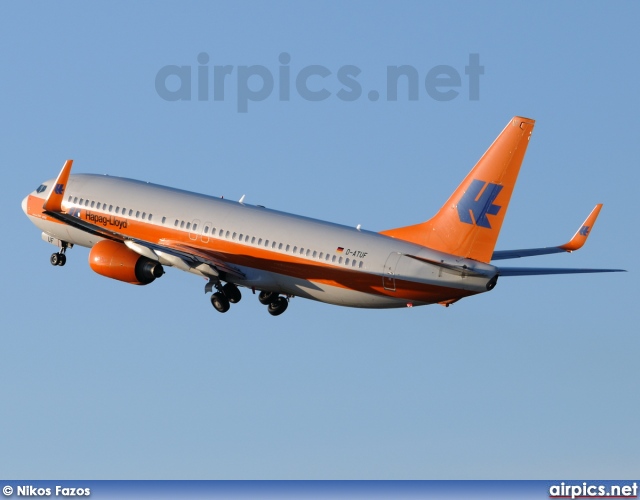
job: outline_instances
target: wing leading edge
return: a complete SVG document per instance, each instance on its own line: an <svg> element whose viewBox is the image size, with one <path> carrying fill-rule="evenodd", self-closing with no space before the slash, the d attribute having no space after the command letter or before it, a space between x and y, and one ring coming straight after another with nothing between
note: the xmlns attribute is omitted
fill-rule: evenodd
<svg viewBox="0 0 640 500"><path fill-rule="evenodd" d="M517 258L575 251L581 248L585 243L598 216L603 205L598 203L594 208L589 215L570 240L566 243L560 246L539 248L497 251L493 253L492 260L514 259ZM520 267L497 267L499 276L525 276L559 274L603 273L604 272L626 272L626 270L618 269L565 268L542 268Z"/></svg>
<svg viewBox="0 0 640 500"><path fill-rule="evenodd" d="M146 241L132 237L120 232L110 230L82 219L80 215L80 210L63 211L62 204L74 160L67 160L55 181L55 185L43 204L43 213L70 226L96 236L123 243L133 251L141 255L164 264L179 268L185 271L197 270L203 275L209 277L218 277L221 273L237 279L247 278L241 270L223 260L213 252L202 250L177 241L163 240L157 243Z"/></svg>
<svg viewBox="0 0 640 500"><path fill-rule="evenodd" d="M512 259L540 255L568 252L572 252L581 248L585 243L598 216L603 205L598 203L586 219L576 232L569 242L559 246L551 247L512 250L498 251L494 251L491 260L495 260Z"/></svg>
<svg viewBox="0 0 640 500"><path fill-rule="evenodd" d="M539 268L517 267L501 267L497 269L499 276L527 276L540 275L563 274L597 273L610 272L626 272L626 270L620 269L602 269L580 268Z"/></svg>

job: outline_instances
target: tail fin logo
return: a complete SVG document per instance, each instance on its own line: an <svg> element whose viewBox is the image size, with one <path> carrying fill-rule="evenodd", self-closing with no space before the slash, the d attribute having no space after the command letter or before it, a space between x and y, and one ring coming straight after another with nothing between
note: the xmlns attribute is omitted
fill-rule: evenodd
<svg viewBox="0 0 640 500"><path fill-rule="evenodd" d="M590 226L583 225L578 233L582 236L588 236L590 230Z"/></svg>
<svg viewBox="0 0 640 500"><path fill-rule="evenodd" d="M60 183L61 184L56 184L54 191L56 194L60 195L64 194L64 184Z"/></svg>
<svg viewBox="0 0 640 500"><path fill-rule="evenodd" d="M466 223L492 229L487 215L497 215L502 207L493 203L500 192L503 186L474 179L457 204L457 208L460 221Z"/></svg>

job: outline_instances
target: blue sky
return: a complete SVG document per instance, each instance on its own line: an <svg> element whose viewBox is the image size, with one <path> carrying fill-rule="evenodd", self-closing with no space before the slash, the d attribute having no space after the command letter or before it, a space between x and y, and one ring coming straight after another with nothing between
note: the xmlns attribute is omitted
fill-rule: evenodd
<svg viewBox="0 0 640 500"><path fill-rule="evenodd" d="M638 237L636 229L639 141L638 3L606 3L343 2L10 3L0 7L2 136L0 155L8 185L2 200L5 252L1 303L0 470L5 478L176 479L443 479L630 478L640 468L638 292L634 281ZM174 270L148 287L135 287L96 276L87 266L87 249L73 248L63 269L49 266L50 247L20 210L20 200L73 157L75 172L110 173L235 199L354 226L382 230L427 220L441 205L514 114L538 120L497 247L503 249L564 244L597 202L605 205L586 248L574 254L532 258L513 265L628 268L631 273L502 279L494 291L452 305L387 311L347 309L294 298L284 316L272 318L250 293L224 316L212 310L199 278ZM156 92L157 74L168 65L190 66L192 99L169 101ZM274 78L274 89L239 113L242 67L260 66ZM402 85L396 102L386 99L387 66L411 65L419 76L418 99L411 101ZM214 66L232 66L223 100L198 100L198 66L206 66L213 87ZM424 87L430 70L439 65L461 76L453 100L433 99ZM314 102L302 98L295 84L296 77L308 66L328 68L330 75L307 80L310 91L328 90L329 98ZM356 66L360 98L342 101L339 69ZM477 100L470 97L470 77L464 73L473 53L483 67ZM290 98L280 99L281 67L288 67ZM256 76L247 85L257 93L264 81ZM170 91L180 87L175 76L164 81Z"/></svg>

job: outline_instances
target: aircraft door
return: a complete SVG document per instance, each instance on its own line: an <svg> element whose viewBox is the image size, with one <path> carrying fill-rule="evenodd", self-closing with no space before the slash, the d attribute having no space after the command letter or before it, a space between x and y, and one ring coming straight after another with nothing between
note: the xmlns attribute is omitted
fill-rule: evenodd
<svg viewBox="0 0 640 500"><path fill-rule="evenodd" d="M401 253L397 252L392 252L387 259L384 266L383 275L383 288L387 290L394 291L396 290L395 277L396 266L402 255Z"/></svg>
<svg viewBox="0 0 640 500"><path fill-rule="evenodd" d="M200 219L194 219L191 224L189 231L189 238L194 241L197 240L198 231L202 230L201 229Z"/></svg>
<svg viewBox="0 0 640 500"><path fill-rule="evenodd" d="M203 231L201 235L201 240L204 244L209 242L209 234L212 228L212 222L208 221L204 223L204 226Z"/></svg>

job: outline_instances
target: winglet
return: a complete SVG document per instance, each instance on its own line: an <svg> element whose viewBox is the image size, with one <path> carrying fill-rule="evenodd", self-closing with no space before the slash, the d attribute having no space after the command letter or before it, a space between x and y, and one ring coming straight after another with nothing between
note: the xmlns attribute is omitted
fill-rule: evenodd
<svg viewBox="0 0 640 500"><path fill-rule="evenodd" d="M73 160L67 160L64 165L57 178L54 186L42 207L45 211L58 212L62 211L61 207L66 187L72 166Z"/></svg>
<svg viewBox="0 0 640 500"><path fill-rule="evenodd" d="M581 226L568 243L565 244L558 247L568 252L571 252L580 249L585 243L597 218L603 205L598 203Z"/></svg>

